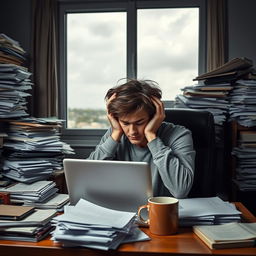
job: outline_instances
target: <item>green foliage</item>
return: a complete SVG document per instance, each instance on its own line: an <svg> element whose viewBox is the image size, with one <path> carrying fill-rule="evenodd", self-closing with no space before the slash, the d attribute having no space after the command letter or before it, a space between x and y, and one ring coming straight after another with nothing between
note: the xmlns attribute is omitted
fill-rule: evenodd
<svg viewBox="0 0 256 256"><path fill-rule="evenodd" d="M85 109L75 108L71 109L72 108L68 109L68 128L107 128L109 125L106 114L106 110L100 109Z"/></svg>

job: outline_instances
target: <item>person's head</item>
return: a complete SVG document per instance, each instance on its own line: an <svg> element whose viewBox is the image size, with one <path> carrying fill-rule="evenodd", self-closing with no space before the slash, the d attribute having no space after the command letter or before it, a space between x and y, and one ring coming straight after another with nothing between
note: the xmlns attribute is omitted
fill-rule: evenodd
<svg viewBox="0 0 256 256"><path fill-rule="evenodd" d="M105 97L107 101L113 94L115 97L108 105L108 113L110 114L118 120L125 134L128 138L132 144L136 144L141 146L146 144L146 139L144 134L144 130L147 124L155 114L156 110L154 103L152 101L152 97L156 98L161 99L162 93L156 82L149 80L130 80L125 83L109 89Z"/></svg>
<svg viewBox="0 0 256 256"><path fill-rule="evenodd" d="M133 113L139 110L145 110L148 114L151 119L154 115L156 110L154 105L152 101L152 97L157 97L155 98L161 99L162 93L156 82L149 80L130 80L123 84L114 87L108 90L107 95L106 93L105 99L108 100L114 93L116 96L116 98L112 100L108 107L108 112L112 114L117 120L122 116Z"/></svg>

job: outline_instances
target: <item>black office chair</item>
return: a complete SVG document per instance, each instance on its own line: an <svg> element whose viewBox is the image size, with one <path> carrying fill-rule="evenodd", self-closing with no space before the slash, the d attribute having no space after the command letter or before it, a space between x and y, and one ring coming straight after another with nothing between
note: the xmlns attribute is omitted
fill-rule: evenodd
<svg viewBox="0 0 256 256"><path fill-rule="evenodd" d="M165 121L184 126L189 129L192 133L194 148L196 152L195 163L195 172L193 185L188 197L208 197L216 195L215 186L215 151L215 131L213 115L209 112L204 110L189 109L183 108L167 108Z"/></svg>

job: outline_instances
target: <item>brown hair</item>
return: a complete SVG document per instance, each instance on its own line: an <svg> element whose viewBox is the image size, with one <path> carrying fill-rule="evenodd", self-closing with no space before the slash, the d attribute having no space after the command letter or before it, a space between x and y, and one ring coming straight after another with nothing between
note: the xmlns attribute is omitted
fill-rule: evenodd
<svg viewBox="0 0 256 256"><path fill-rule="evenodd" d="M157 83L151 80L135 80L133 79L121 85L116 86L108 90L104 100L108 100L113 94L116 94L116 98L111 101L108 106L108 112L112 114L116 118L123 116L141 109L143 109L149 113L149 117L152 118L155 113L155 107L151 99L154 96L161 100L162 92L160 88L159 88Z"/></svg>

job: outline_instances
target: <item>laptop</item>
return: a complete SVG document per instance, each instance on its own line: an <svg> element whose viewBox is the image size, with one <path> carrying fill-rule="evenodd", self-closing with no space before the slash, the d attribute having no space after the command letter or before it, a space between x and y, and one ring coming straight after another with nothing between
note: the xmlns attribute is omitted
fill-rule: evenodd
<svg viewBox="0 0 256 256"><path fill-rule="evenodd" d="M63 159L64 171L71 205L74 205L82 198L98 205L116 210L128 211L133 212L137 212L139 206L146 204L148 198L152 196L152 187L151 172L149 164L145 162L116 161L108 160L67 159Z"/></svg>

